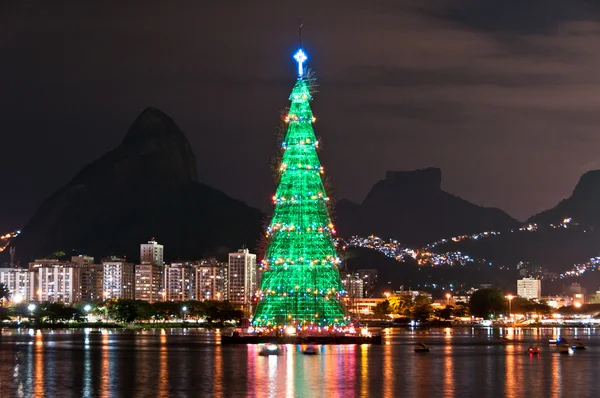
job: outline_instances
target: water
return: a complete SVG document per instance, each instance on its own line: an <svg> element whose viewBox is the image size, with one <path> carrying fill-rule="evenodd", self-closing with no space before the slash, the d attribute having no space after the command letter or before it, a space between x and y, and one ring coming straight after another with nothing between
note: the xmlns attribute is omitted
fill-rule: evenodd
<svg viewBox="0 0 600 398"><path fill-rule="evenodd" d="M426 332L413 332L405 330L384 330L384 344L380 346L321 346L318 356L303 356L298 346L285 346L286 352L280 357L259 357L257 346L222 346L218 344L219 332L192 329L157 330L131 333L107 331L102 335L86 335L81 331L27 331L5 330L0 337L0 397L121 397L328 397L522 397L600 397L600 329L537 329L496 331L469 329L437 329ZM589 349L562 356L546 342L560 333L569 338L580 338ZM531 357L525 353L531 343L541 344L542 355ZM421 354L412 352L417 342L424 342L431 347L431 353ZM496 344L502 336L510 339L509 344Z"/></svg>

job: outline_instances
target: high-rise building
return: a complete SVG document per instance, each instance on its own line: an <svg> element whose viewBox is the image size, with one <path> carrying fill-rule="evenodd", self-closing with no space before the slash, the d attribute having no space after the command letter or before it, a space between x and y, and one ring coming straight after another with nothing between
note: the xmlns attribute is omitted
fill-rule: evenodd
<svg viewBox="0 0 600 398"><path fill-rule="evenodd" d="M363 297L371 297L378 284L378 273L377 269L360 269L355 272L363 281Z"/></svg>
<svg viewBox="0 0 600 398"><path fill-rule="evenodd" d="M36 283L36 300L43 301L70 303L81 302L80 268L77 264L70 262L61 262L57 260L49 260L43 259L37 260L29 264L29 269L35 274L34 279Z"/></svg>
<svg viewBox="0 0 600 398"><path fill-rule="evenodd" d="M228 270L227 299L233 303L245 305L249 305L252 301L252 297L257 288L257 273L256 254L251 254L248 249L241 249L234 253L229 253Z"/></svg>
<svg viewBox="0 0 600 398"><path fill-rule="evenodd" d="M164 265L164 249L163 245L157 243L154 238L146 244L140 244L140 263L142 264L147 263L160 266Z"/></svg>
<svg viewBox="0 0 600 398"><path fill-rule="evenodd" d="M90 302L101 301L103 298L103 264L94 264L94 257L83 255L71 256L71 263L76 264L80 270L81 301L86 302Z"/></svg>
<svg viewBox="0 0 600 398"><path fill-rule="evenodd" d="M573 301L573 305L579 306L585 303L587 290L578 283L575 282L567 287L567 295L571 297Z"/></svg>
<svg viewBox="0 0 600 398"><path fill-rule="evenodd" d="M529 299L539 299L541 296L541 280L533 278L524 278L517 281L517 295L524 298Z"/></svg>
<svg viewBox="0 0 600 398"><path fill-rule="evenodd" d="M195 293L195 272L193 264L186 262L181 263L174 263L165 265L163 273L163 292L164 300L169 301L185 301L194 299Z"/></svg>
<svg viewBox="0 0 600 398"><path fill-rule="evenodd" d="M35 293L34 273L26 269L18 268L0 268L0 284L5 285L9 292L10 296L8 299L15 301L28 301L37 300Z"/></svg>
<svg viewBox="0 0 600 398"><path fill-rule="evenodd" d="M162 273L163 267L149 263L144 263L135 265L135 299L146 301L151 303L162 300L161 294L163 282L163 278Z"/></svg>
<svg viewBox="0 0 600 398"><path fill-rule="evenodd" d="M195 300L223 300L225 296L224 291L223 292L225 286L224 281L226 265L218 262L214 259L204 260L194 266L196 274L195 281Z"/></svg>
<svg viewBox="0 0 600 398"><path fill-rule="evenodd" d="M357 274L349 273L342 276L341 280L344 287L347 293L347 297L352 298L364 298L363 284L364 285L362 277L361 279Z"/></svg>
<svg viewBox="0 0 600 398"><path fill-rule="evenodd" d="M103 282L104 268L103 264L87 264L80 267L81 300L84 302L92 302L101 301L104 299L103 292Z"/></svg>
<svg viewBox="0 0 600 398"><path fill-rule="evenodd" d="M135 283L135 277L134 264L129 263L124 259L114 257L110 257L102 260L103 268L103 295L105 299L135 299L135 291L134 287Z"/></svg>

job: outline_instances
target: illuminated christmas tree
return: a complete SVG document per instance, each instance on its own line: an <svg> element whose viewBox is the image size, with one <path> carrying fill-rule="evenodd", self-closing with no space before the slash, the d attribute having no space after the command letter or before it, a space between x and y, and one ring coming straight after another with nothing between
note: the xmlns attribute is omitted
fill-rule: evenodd
<svg viewBox="0 0 600 398"><path fill-rule="evenodd" d="M339 261L333 239L334 229L327 206L328 199L322 180L323 171L317 153L318 144L312 126L315 121L309 103L312 99L310 78L305 77L303 63L307 60L304 52L300 50L295 54L299 76L290 97L291 105L286 119L287 133L282 143L283 154L279 168L280 176L278 189L273 197L275 208L270 225L267 230L268 246L263 263L264 269L258 303L252 323L256 327L316 326L320 327L344 325L348 323L341 306L340 296L344 294L338 270Z"/></svg>

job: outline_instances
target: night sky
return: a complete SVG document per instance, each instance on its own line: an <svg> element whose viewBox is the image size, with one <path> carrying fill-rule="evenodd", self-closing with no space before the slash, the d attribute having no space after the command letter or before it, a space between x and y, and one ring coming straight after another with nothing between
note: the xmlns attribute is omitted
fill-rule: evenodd
<svg viewBox="0 0 600 398"><path fill-rule="evenodd" d="M220 1L58 2L4 0L0 5L0 157L3 167L0 195L0 233L23 226L44 198L69 181L86 164L118 145L138 113L151 104L169 114L186 134L195 152L201 180L267 212L274 187L269 169L279 109L285 106L296 76L292 56L298 44L298 16L304 17L303 43L321 86L312 103L325 171L332 177L337 197L360 201L387 170L408 170L433 166L443 169L443 188L479 205L499 207L520 220L554 205L569 195L582 172L600 167L600 2L589 0L386 0Z"/></svg>

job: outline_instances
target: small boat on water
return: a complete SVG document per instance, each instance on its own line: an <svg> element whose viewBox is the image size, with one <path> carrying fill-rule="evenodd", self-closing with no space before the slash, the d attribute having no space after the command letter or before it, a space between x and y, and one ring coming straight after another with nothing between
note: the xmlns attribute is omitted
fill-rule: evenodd
<svg viewBox="0 0 600 398"><path fill-rule="evenodd" d="M529 348L527 353L530 355L539 355L540 353L540 348L532 345L532 346Z"/></svg>
<svg viewBox="0 0 600 398"><path fill-rule="evenodd" d="M259 356L266 356L275 355L277 356L282 354L282 351L281 347L275 344L266 344L268 345L263 346L259 352Z"/></svg>
<svg viewBox="0 0 600 398"><path fill-rule="evenodd" d="M315 345L311 344L306 348L306 349L302 351L302 354L307 355L317 355L318 353L318 351Z"/></svg>
<svg viewBox="0 0 600 398"><path fill-rule="evenodd" d="M582 341L577 339L571 344L571 348L575 350L580 350L587 349Z"/></svg>
<svg viewBox="0 0 600 398"><path fill-rule="evenodd" d="M549 344L552 345L556 345L565 343L569 343L568 342L565 338L561 337L557 337L559 338L549 340Z"/></svg>
<svg viewBox="0 0 600 398"><path fill-rule="evenodd" d="M571 354L572 352L572 350L569 344L561 344L559 348L559 353L562 354Z"/></svg>
<svg viewBox="0 0 600 398"><path fill-rule="evenodd" d="M430 352L430 348L426 345L423 343L419 343L415 349L413 351L421 353Z"/></svg>

